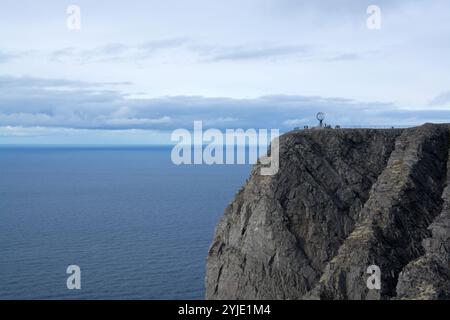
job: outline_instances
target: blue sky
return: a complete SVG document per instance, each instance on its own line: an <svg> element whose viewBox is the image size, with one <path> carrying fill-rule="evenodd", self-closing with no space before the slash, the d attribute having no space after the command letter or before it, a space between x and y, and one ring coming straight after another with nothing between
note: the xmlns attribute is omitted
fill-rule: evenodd
<svg viewBox="0 0 450 320"><path fill-rule="evenodd" d="M426 122L450 122L450 3L446 0L355 0L311 1L289 0L191 0L145 1L141 0L115 1L96 0L50 1L3 0L0 9L0 144L35 143L81 143L144 144L167 143L172 129L192 127L194 120L203 120L205 127L224 128L278 128L284 131L292 127L315 124L314 116L317 111L325 111L329 123L347 125L414 125ZM71 3L81 7L81 30L73 31L66 28L67 8ZM381 30L369 30L366 25L367 7L372 4L381 7Z"/></svg>

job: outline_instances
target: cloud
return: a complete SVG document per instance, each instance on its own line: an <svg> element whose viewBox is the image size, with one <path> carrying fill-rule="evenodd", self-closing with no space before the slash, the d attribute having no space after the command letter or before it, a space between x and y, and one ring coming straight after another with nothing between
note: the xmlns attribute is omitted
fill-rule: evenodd
<svg viewBox="0 0 450 320"><path fill-rule="evenodd" d="M283 124L287 126L296 126L305 125L309 123L310 123L310 119L304 118L300 119L289 119L284 121Z"/></svg>
<svg viewBox="0 0 450 320"><path fill-rule="evenodd" d="M421 0L412 0L408 1L402 0L388 0L366 1L344 0L322 1L283 0L272 0L272 8L284 14L293 14L307 12L312 12L324 15L329 19L348 19L348 17L357 17L361 15L361 12L365 13L365 9L370 5L376 5L387 11L398 13L402 13L409 6L418 4L419 5L428 4L429 1Z"/></svg>
<svg viewBox="0 0 450 320"><path fill-rule="evenodd" d="M191 41L187 38L180 37L178 38L171 38L159 40L154 40L143 43L142 44L138 46L138 49L148 54L153 54L158 51L167 49L183 47Z"/></svg>
<svg viewBox="0 0 450 320"><path fill-rule="evenodd" d="M40 137L58 134L60 135L70 133L76 131L75 129L65 128L57 128L37 127L33 127L11 126L0 126L0 138L7 137L5 138L12 137L21 137L19 138L28 137Z"/></svg>
<svg viewBox="0 0 450 320"><path fill-rule="evenodd" d="M16 59L20 58L26 54L23 52L8 52L0 50L0 64L9 62Z"/></svg>
<svg viewBox="0 0 450 320"><path fill-rule="evenodd" d="M80 64L86 64L104 62L131 61L144 60L149 58L162 51L177 48L181 48L188 42L188 38L169 38L165 39L153 40L139 44L131 45L120 43L111 43L91 49L83 50L72 47L68 47L50 52L50 61L63 62L73 61Z"/></svg>
<svg viewBox="0 0 450 320"><path fill-rule="evenodd" d="M304 57L312 55L312 47L307 45L295 44L284 44L280 45L272 44L253 44L222 46L207 44L199 44L187 38L180 37L178 38L170 38L158 40L154 40L134 45L129 45L118 43L112 43L87 50L81 50L74 47L68 47L50 52L50 60L56 62L62 63L72 61L81 64L86 64L102 62L133 61L139 61L151 58L168 50L177 50L184 51L197 57L197 62L211 62L249 60L256 60L293 57L297 56Z"/></svg>
<svg viewBox="0 0 450 320"><path fill-rule="evenodd" d="M66 90L101 88L106 86L129 85L132 83L130 82L88 82L77 80L61 79L47 78L25 77L0 76L0 86L13 91L10 93L14 94L14 90L18 90L43 89L68 89ZM1 94L5 95L8 94L4 92Z"/></svg>
<svg viewBox="0 0 450 320"><path fill-rule="evenodd" d="M334 62L339 61L352 61L359 60L373 56L374 52L351 52L331 53L319 49L312 45L302 44L287 44L257 43L241 45L230 45L226 46L210 44L198 43L188 38L182 37L153 40L134 45L129 45L118 43L112 43L87 50L81 50L73 47L69 47L54 51L50 53L50 61L63 63L72 62L80 64L88 64L106 62L138 62L157 57L160 53L167 59L167 50L175 50L193 56L193 60L198 63L255 61L276 60L298 58L313 60Z"/></svg>
<svg viewBox="0 0 450 320"><path fill-rule="evenodd" d="M435 97L430 103L430 105L435 106L442 106L446 105L450 103L450 90L449 92L445 92Z"/></svg>
<svg viewBox="0 0 450 320"><path fill-rule="evenodd" d="M167 116L162 116L164 117L151 119L149 118L117 118L109 119L105 121L105 125L119 126L123 126L127 127L132 126L154 125L163 124L167 124L171 122L171 118Z"/></svg>
<svg viewBox="0 0 450 320"><path fill-rule="evenodd" d="M316 125L315 115L319 110L326 114L325 122L332 125L355 126L400 126L417 125L427 122L450 122L450 113L445 110L430 109L414 110L402 109L392 104L375 102L360 102L349 99L314 96L284 95L272 95L246 99L220 98L211 98L199 96L171 96L148 99L130 99L119 91L115 90L115 83L93 83L60 79L47 79L0 77L0 86L5 89L0 92L0 127L26 127L65 128L87 130L150 130L169 131L179 128L192 128L193 121L202 120L205 127L212 127L220 129L235 128L278 128L282 130L288 130L295 126Z"/></svg>
<svg viewBox="0 0 450 320"><path fill-rule="evenodd" d="M5 145L30 144L48 145L52 144L63 145L73 144L82 145L90 144L109 145L164 145L171 144L170 135L162 132L147 130L132 129L120 130L98 130L80 129L53 127L22 127L0 126L0 146Z"/></svg>
<svg viewBox="0 0 450 320"><path fill-rule="evenodd" d="M360 60L362 57L360 55L353 53L343 53L345 54L340 54L327 59L325 60L330 61L351 61Z"/></svg>
<svg viewBox="0 0 450 320"><path fill-rule="evenodd" d="M254 45L250 46L215 47L211 48L208 50L201 51L203 55L207 55L207 60L216 62L219 61L232 61L243 60L266 59L293 56L306 56L311 54L311 47L304 45Z"/></svg>
<svg viewBox="0 0 450 320"><path fill-rule="evenodd" d="M4 63L9 61L15 57L11 55L3 52L0 52L0 63Z"/></svg>

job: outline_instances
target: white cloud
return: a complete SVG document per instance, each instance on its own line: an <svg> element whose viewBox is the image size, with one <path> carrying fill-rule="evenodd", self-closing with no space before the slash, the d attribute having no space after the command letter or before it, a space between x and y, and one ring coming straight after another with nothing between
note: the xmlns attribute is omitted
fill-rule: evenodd
<svg viewBox="0 0 450 320"><path fill-rule="evenodd" d="M443 106L450 105L450 90L449 92L445 92L439 95L433 99L430 103L430 105L435 106Z"/></svg>
<svg viewBox="0 0 450 320"><path fill-rule="evenodd" d="M164 116L164 117L152 119L146 118L119 118L111 119L104 121L105 125L120 126L134 126L151 125L164 124L168 124L172 121L170 117Z"/></svg>
<svg viewBox="0 0 450 320"><path fill-rule="evenodd" d="M283 124L287 126L297 126L306 125L310 123L311 123L311 117L310 119L304 118L300 119L289 119L284 121Z"/></svg>
<svg viewBox="0 0 450 320"><path fill-rule="evenodd" d="M153 130L128 129L124 130L95 130L83 129L63 128L6 126L0 126L0 145L31 144L40 144L44 145L53 144L63 145L70 144L77 144L124 145L159 145L170 144L170 133L161 131Z"/></svg>

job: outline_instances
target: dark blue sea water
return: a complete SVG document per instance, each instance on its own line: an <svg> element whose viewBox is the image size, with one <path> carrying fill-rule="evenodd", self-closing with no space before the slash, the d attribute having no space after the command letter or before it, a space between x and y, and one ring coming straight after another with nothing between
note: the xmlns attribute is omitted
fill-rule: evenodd
<svg viewBox="0 0 450 320"><path fill-rule="evenodd" d="M226 206L248 176L250 167L239 165L211 166L204 165L174 166L170 159L170 148L134 147L0 147L0 299L202 299L204 295L204 278L205 260L215 227ZM68 290L66 286L66 267L73 264L81 267L81 290Z"/></svg>

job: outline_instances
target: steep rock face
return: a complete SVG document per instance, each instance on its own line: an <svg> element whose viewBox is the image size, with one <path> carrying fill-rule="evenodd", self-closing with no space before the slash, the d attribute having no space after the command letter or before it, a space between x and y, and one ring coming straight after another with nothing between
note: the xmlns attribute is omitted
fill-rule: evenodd
<svg viewBox="0 0 450 320"><path fill-rule="evenodd" d="M434 263L436 247L442 247L442 242L448 246L448 216L445 212L446 205L441 197L446 181L449 139L448 127L441 125L426 125L418 128L402 130L312 130L290 133L280 137L280 171L274 176L259 176L259 165L255 166L249 179L229 206L217 227L207 260L206 293L207 299L300 299L304 298L347 299L390 298L396 296L396 285L400 297L408 298L421 294L408 287L410 277L421 273L416 264L409 266L416 259L424 259L423 265L441 275L446 273L445 254L440 256L441 269ZM382 268L382 291L367 290L365 270L372 263ZM424 280L422 287L440 297L446 293L445 280L429 283ZM425 238L428 245L425 250L420 244ZM428 229L433 219L438 216L435 223Z"/></svg>
<svg viewBox="0 0 450 320"><path fill-rule="evenodd" d="M432 236L423 241L423 246L425 251L424 255L411 262L404 268L400 274L397 286L397 297L401 299L450 299L450 201L450 154L447 166L447 185L443 194L444 205L441 213L429 227Z"/></svg>
<svg viewBox="0 0 450 320"><path fill-rule="evenodd" d="M354 230L340 248L338 253L326 267L314 294L323 299L387 299L395 296L398 275L406 264L424 253L421 241L429 235L427 228L442 209L442 193L445 182L448 147L448 131L446 127L428 125L416 129L406 130L396 143L396 147L385 169L373 186L369 198L361 212L361 218ZM364 280L366 267L377 264L381 270L381 290L369 290Z"/></svg>

